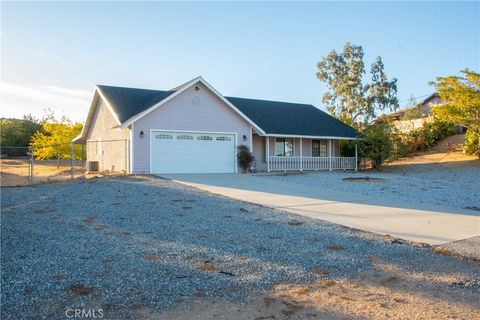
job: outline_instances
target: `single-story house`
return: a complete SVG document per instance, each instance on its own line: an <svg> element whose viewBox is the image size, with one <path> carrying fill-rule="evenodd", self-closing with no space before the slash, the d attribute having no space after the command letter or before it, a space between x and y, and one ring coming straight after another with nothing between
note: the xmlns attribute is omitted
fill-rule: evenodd
<svg viewBox="0 0 480 320"><path fill-rule="evenodd" d="M238 172L236 156L237 145L247 145L255 156L255 169L259 171L300 170L337 170L356 169L356 156L345 157L340 154L340 140L357 140L358 133L352 128L311 105L223 96L202 78L198 77L174 89L165 91L118 87L100 85L96 86L87 119L80 135L73 142L86 144L86 159L100 170L123 171L136 174L147 173L219 173Z"/></svg>

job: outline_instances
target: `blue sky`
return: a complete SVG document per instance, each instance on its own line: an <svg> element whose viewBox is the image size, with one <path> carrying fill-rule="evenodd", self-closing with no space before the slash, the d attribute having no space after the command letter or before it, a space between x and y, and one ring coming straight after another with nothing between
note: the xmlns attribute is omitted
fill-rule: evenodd
<svg viewBox="0 0 480 320"><path fill-rule="evenodd" d="M321 99L325 88L315 76L317 62L333 49L340 50L346 40L364 47L367 68L377 55L382 55L388 76L398 78L398 95L403 107L410 95L421 96L431 93L434 89L427 84L436 77L454 74L465 67L479 72L480 56L480 2L358 2L318 3L279 2L213 3L193 2L171 3L154 2L134 3L91 2L75 3L60 2L40 3L27 3L1 2L1 56L2 104L0 116L19 117L28 112L41 117L44 107L50 107L58 114L64 114L76 120L84 120L95 84L104 84L161 89L169 89L200 75L224 95L310 103L323 109Z"/></svg>

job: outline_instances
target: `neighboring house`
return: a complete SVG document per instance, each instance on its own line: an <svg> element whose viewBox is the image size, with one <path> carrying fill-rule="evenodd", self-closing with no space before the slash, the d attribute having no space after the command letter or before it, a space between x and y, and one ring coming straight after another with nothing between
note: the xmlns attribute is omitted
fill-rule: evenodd
<svg viewBox="0 0 480 320"><path fill-rule="evenodd" d="M224 97L202 78L198 77L170 91L151 90L106 86L100 85L96 87L87 119L80 136L74 139L74 143L86 143L87 161L97 162L99 170L124 171L131 173L220 173L237 172L236 147L243 144L248 146L255 156L255 168L259 171L292 170L335 170L356 169L357 157L341 157L340 152L340 140L357 140L357 131L311 105L229 97Z"/></svg>
<svg viewBox="0 0 480 320"><path fill-rule="evenodd" d="M431 111L432 107L443 103L438 94L439 93L433 93L425 99L420 103L415 106L410 107L390 114L382 117L384 119L389 119L394 127L396 127L399 132L403 133L407 133L413 130L423 127L425 124L433 121L433 115Z"/></svg>

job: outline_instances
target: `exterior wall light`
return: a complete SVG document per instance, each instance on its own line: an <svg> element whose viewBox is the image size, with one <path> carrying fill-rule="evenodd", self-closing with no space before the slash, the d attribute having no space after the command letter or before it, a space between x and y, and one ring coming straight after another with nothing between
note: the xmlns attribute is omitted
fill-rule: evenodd
<svg viewBox="0 0 480 320"><path fill-rule="evenodd" d="M247 136L245 135L244 134L242 138L244 142L247 141Z"/></svg>
<svg viewBox="0 0 480 320"><path fill-rule="evenodd" d="M140 138L144 138L145 135L143 131L140 131Z"/></svg>

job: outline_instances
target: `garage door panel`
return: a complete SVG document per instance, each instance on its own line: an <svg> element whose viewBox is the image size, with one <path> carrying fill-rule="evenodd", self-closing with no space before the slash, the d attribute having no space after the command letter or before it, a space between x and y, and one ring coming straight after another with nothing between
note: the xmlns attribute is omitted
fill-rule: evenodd
<svg viewBox="0 0 480 320"><path fill-rule="evenodd" d="M152 173L229 173L235 171L235 135L227 134L194 133L174 132L169 132L153 131L151 138L151 169Z"/></svg>

